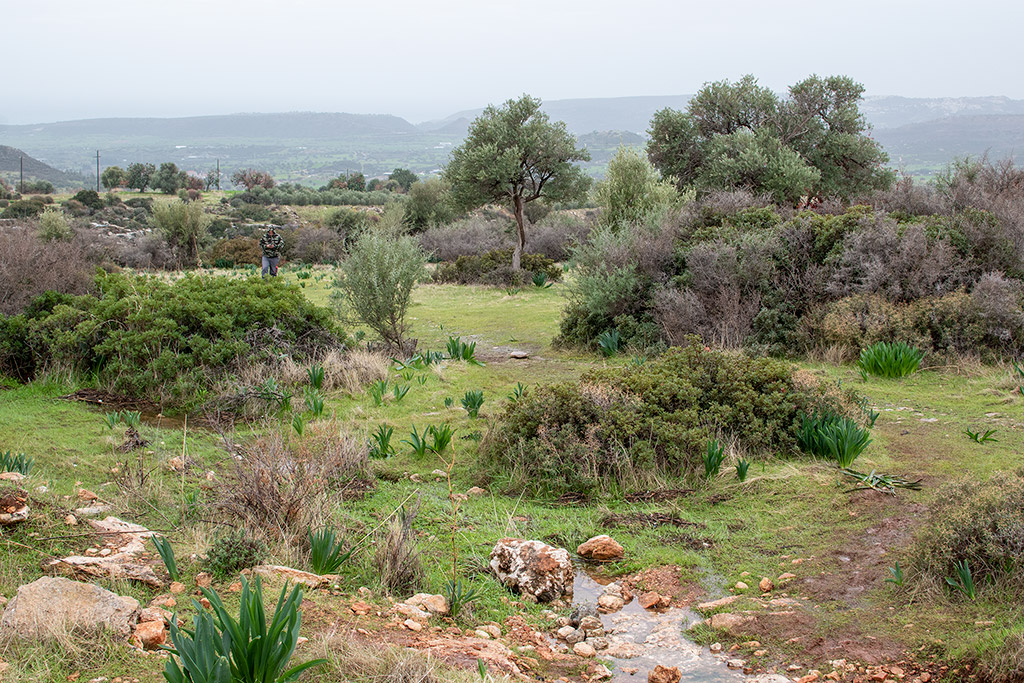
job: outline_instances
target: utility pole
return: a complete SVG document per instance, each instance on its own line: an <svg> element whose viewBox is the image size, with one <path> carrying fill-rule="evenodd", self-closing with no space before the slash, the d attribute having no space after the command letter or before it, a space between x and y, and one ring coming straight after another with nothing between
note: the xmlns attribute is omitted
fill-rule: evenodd
<svg viewBox="0 0 1024 683"><path fill-rule="evenodd" d="M218 191L220 191L220 176L219 159L218 157L216 168L217 166L216 175L216 186Z"/></svg>
<svg viewBox="0 0 1024 683"><path fill-rule="evenodd" d="M96 191L98 195L100 188L100 155L98 149L96 152Z"/></svg>
<svg viewBox="0 0 1024 683"><path fill-rule="evenodd" d="M24 194L24 158L23 155L20 159L20 193Z"/></svg>

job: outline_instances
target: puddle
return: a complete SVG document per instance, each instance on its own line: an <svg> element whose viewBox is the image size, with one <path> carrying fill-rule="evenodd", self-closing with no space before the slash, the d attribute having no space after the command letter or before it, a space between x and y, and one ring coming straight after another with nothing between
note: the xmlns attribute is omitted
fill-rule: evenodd
<svg viewBox="0 0 1024 683"><path fill-rule="evenodd" d="M647 681L648 675L656 666L678 667L682 674L681 681L736 683L740 681L751 681L740 672L728 669L724 660L712 655L709 650L686 639L684 631L702 618L691 610L678 608L655 611L642 609L635 598L617 612L599 615L611 646L608 651L598 652L598 658L614 662L612 683ZM573 604L596 606L598 599L611 579L589 571L586 567L576 566ZM609 656L619 644L633 644L641 646L640 655L630 658Z"/></svg>

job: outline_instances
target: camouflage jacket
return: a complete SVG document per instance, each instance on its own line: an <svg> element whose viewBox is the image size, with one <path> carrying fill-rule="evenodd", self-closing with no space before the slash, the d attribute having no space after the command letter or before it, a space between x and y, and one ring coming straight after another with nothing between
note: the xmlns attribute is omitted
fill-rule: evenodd
<svg viewBox="0 0 1024 683"><path fill-rule="evenodd" d="M280 251L283 245L283 238L275 232L273 236L266 234L260 238L259 243L263 256L270 258L275 258L280 256Z"/></svg>

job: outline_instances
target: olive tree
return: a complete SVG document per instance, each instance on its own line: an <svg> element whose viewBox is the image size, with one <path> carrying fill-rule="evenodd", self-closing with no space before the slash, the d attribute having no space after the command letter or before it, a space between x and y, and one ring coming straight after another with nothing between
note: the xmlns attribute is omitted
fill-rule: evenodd
<svg viewBox="0 0 1024 683"><path fill-rule="evenodd" d="M680 189L710 190L743 188L771 194L776 201L793 203L802 196L850 198L858 194L890 185L894 175L883 166L889 157L868 135L868 126L858 107L864 87L845 76L822 78L814 75L792 86L785 100L760 85L750 74L736 82L722 81L705 85L691 101L685 112L664 108L652 117L647 148L649 159L665 178L671 178Z"/></svg>
<svg viewBox="0 0 1024 683"><path fill-rule="evenodd" d="M633 147L620 147L616 154L609 162L606 177L597 184L595 195L597 202L602 208L601 222L613 228L642 223L653 213L677 200L678 196L672 184L660 179L657 170Z"/></svg>
<svg viewBox="0 0 1024 683"><path fill-rule="evenodd" d="M512 268L519 271L526 240L524 206L543 197L551 201L568 201L584 196L591 181L574 162L590 160L589 152L576 147L576 138L567 131L564 122L551 122L548 115L540 110L541 100L524 94L517 100L510 100L500 107L488 106L470 126L466 140L452 152L450 160L442 175L451 185L451 197L456 206L467 210L491 203L505 203L513 208L518 232L518 240L513 253Z"/></svg>

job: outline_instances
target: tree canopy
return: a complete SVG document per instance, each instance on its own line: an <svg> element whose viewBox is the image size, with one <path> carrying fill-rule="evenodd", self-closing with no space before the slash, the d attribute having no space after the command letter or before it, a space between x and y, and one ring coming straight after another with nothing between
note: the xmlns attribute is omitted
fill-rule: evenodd
<svg viewBox="0 0 1024 683"><path fill-rule="evenodd" d="M470 209L489 203L504 203L511 206L514 211L519 238L513 254L513 268L518 270L526 241L524 206L543 197L551 201L566 201L585 195L591 180L572 162L590 160L589 152L576 147L576 138L567 131L564 122L551 122L548 115L540 110L541 100L524 94L517 100L510 100L500 107L490 106L471 124L466 140L454 150L442 176L451 184L451 199L459 208Z"/></svg>
<svg viewBox="0 0 1024 683"><path fill-rule="evenodd" d="M894 175L882 165L889 159L880 146L868 135L869 128L859 107L864 87L845 76L818 77L814 75L790 87L788 98L781 99L748 74L735 83L724 81L707 84L694 96L685 112L665 108L654 115L649 131L648 156L664 177L672 179L680 189L690 187L700 190L743 188L771 194L776 201L793 203L802 196L847 198L891 184Z"/></svg>

